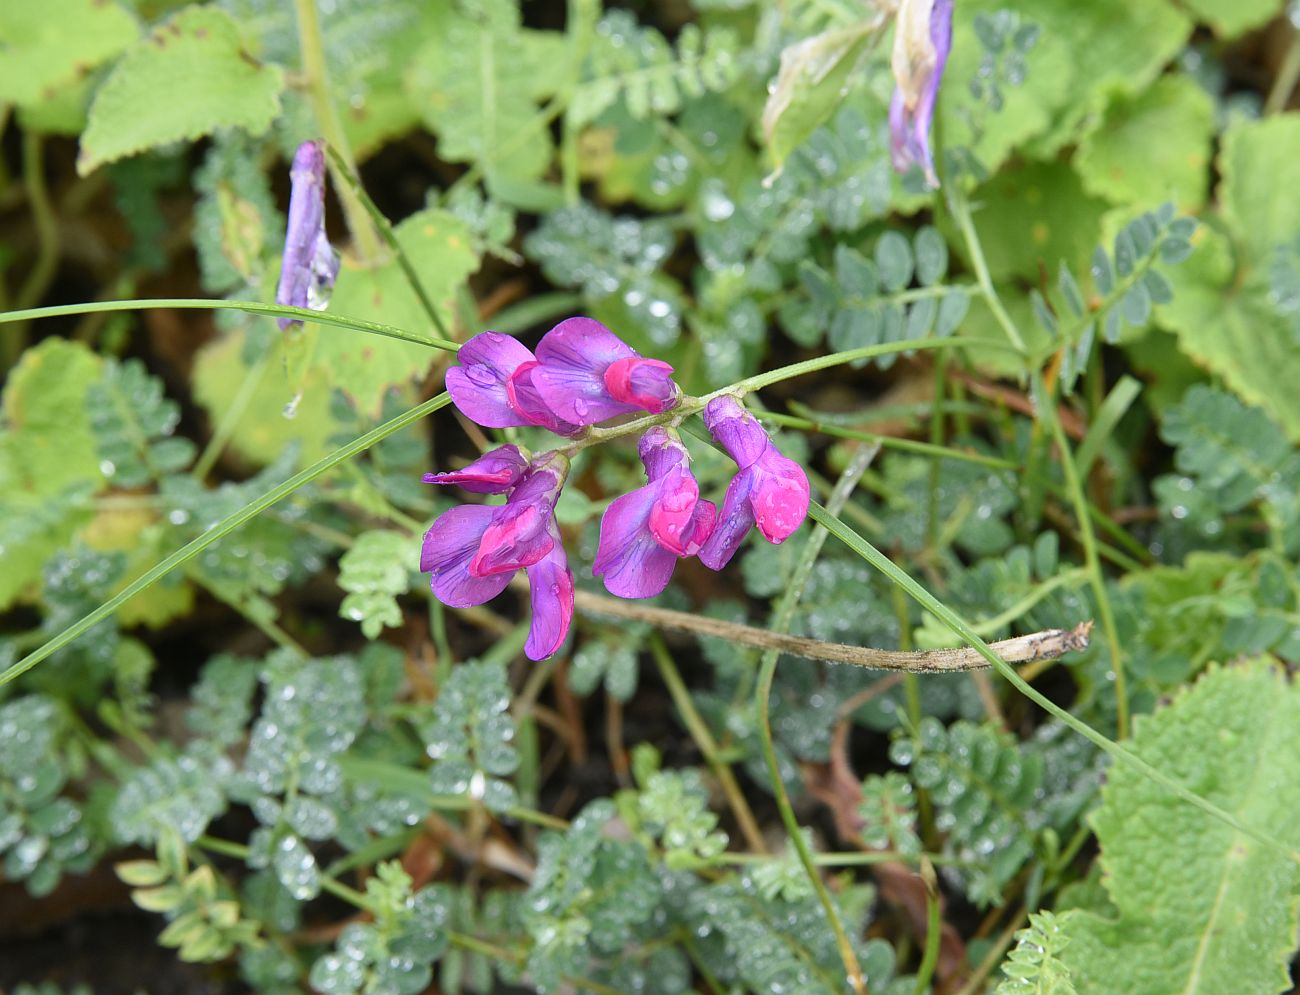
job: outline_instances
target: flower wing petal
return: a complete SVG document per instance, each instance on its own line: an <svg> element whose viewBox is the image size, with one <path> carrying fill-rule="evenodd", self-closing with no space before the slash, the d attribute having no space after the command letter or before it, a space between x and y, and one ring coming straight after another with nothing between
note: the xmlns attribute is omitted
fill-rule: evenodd
<svg viewBox="0 0 1300 995"><path fill-rule="evenodd" d="M431 588L440 601L452 607L466 607L483 604L499 594L509 582L511 575L506 573L485 577L473 577L469 571L469 563L477 552L483 536L496 509L479 505L465 505L452 508L437 519L424 536L421 555L421 571L431 572Z"/></svg>

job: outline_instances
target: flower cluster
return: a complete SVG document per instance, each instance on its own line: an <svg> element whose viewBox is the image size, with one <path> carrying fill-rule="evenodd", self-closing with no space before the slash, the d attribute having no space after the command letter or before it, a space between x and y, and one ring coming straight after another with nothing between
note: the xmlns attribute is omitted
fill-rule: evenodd
<svg viewBox="0 0 1300 995"><path fill-rule="evenodd" d="M733 396L721 395L706 402L681 396L668 363L642 357L597 321L581 317L565 320L542 337L535 354L509 336L485 331L459 349L460 366L447 371L447 389L463 414L484 427L538 426L574 440L589 434L586 427L626 414L664 416L631 423L629 433L645 429L638 446L648 483L612 501L603 516L593 572L611 593L624 598L652 597L666 589L679 558L695 556L715 571L725 567L753 526L770 542L782 543L806 518L810 495L807 477L798 465L781 454L752 415ZM514 445L502 445L460 471L425 475L425 483L456 485L473 493L505 495L504 505L459 505L439 517L424 536L421 564L438 599L455 608L481 604L500 594L520 569L526 570L534 613L525 652L536 661L555 653L567 635L574 609L574 583L555 517L555 507L569 470L569 458L559 449L530 457ZM721 511L701 496L688 451L672 425L702 408L707 429L739 467L726 492ZM572 442L571 450L592 440Z"/></svg>

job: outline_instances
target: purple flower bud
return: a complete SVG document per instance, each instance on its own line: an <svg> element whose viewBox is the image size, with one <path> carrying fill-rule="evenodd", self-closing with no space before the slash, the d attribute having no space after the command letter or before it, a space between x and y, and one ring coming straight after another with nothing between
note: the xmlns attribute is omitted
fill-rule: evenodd
<svg viewBox="0 0 1300 995"><path fill-rule="evenodd" d="M550 655L560 646L568 632L573 612L574 588L553 510L569 468L567 458L553 452L529 464L502 507L471 505L454 507L438 518L424 536L420 570L431 573L431 589L440 600L454 608L483 604L503 591L519 568L526 569L532 593L533 617L525 653L535 661ZM473 465L477 466L513 447L502 447Z"/></svg>
<svg viewBox="0 0 1300 995"><path fill-rule="evenodd" d="M423 483L456 485L472 493L498 494L506 493L518 483L527 467L527 462L518 448L513 445L506 445L490 451L461 470L436 474L424 474Z"/></svg>
<svg viewBox="0 0 1300 995"><path fill-rule="evenodd" d="M537 355L540 365L532 371L532 381L543 403L562 420L577 425L591 425L620 415L643 411L660 413L672 407L677 401L677 388L670 378L672 367L660 361L644 359L602 324L590 318L575 317L563 321L544 335L538 346Z"/></svg>
<svg viewBox="0 0 1300 995"><path fill-rule="evenodd" d="M603 516L593 575L602 577L609 592L624 598L652 597L665 590L678 558L695 554L712 533L717 515L713 502L699 499L699 487L689 467L690 456L676 434L662 427L651 428L642 438L638 449L650 483L613 501Z"/></svg>
<svg viewBox="0 0 1300 995"><path fill-rule="evenodd" d="M890 110L891 150L895 170L903 172L913 165L922 166L929 186L938 187L930 141L931 125L940 84L951 47L953 0L901 0L897 14L891 63L896 83Z"/></svg>
<svg viewBox="0 0 1300 995"><path fill-rule="evenodd" d="M321 310L328 303L328 292L335 284L340 260L326 237L324 222L325 159L323 142L309 141L300 145L295 154L290 172L291 194L281 273L276 296L276 304ZM282 332L303 322L294 318L279 318L278 323Z"/></svg>
<svg viewBox="0 0 1300 995"><path fill-rule="evenodd" d="M775 544L781 543L792 534L806 518L810 500L810 488L806 474L798 464L780 454L758 422L732 396L722 396L708 403L703 418L711 434L736 462L739 470L729 485L717 526L699 552L699 559L713 570L720 570L730 561L751 528L756 525L765 539Z"/></svg>

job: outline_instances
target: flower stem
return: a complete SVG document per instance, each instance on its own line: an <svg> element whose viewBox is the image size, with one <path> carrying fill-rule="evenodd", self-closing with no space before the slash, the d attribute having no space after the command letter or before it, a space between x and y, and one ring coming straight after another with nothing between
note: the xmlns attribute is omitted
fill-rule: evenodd
<svg viewBox="0 0 1300 995"><path fill-rule="evenodd" d="M355 168L352 152L332 97L321 29L315 0L294 0L303 71L318 127L327 144L334 149L353 173ZM353 189L335 167L336 188L361 260L366 263L375 261L380 253L379 237L365 209Z"/></svg>
<svg viewBox="0 0 1300 995"><path fill-rule="evenodd" d="M0 325L34 319L103 312L147 310L155 308L209 310L234 310L252 314L291 318L361 331L366 333L453 352L459 349L459 343L449 340L425 338L391 325L320 311L254 301L187 299L141 299L91 302L0 312Z"/></svg>
<svg viewBox="0 0 1300 995"><path fill-rule="evenodd" d="M772 647L762 656L756 691L763 756L768 769L770 784L790 840L825 912L836 940L837 947L851 987L859 995L866 995L866 981L849 936L836 906L817 868L813 853L803 835L788 794L776 755L770 717L770 701L779 651ZM826 528L815 529L807 541L772 624L773 631L782 632L789 628L797 604L828 534ZM858 450L841 476L828 500L829 506L836 515L847 502L858 482L879 450L879 446L863 446Z"/></svg>

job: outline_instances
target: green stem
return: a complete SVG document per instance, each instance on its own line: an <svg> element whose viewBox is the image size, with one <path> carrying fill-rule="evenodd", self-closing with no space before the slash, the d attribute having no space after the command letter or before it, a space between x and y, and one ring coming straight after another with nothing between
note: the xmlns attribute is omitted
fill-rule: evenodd
<svg viewBox="0 0 1300 995"><path fill-rule="evenodd" d="M253 301L206 300L202 299L137 299L112 301L91 302L0 312L0 325L34 319L103 312L147 310L155 308L209 310L231 310L260 315L294 318L302 321L347 328L415 344L455 352L461 345L451 340L429 339L386 324L321 311Z"/></svg>
<svg viewBox="0 0 1300 995"><path fill-rule="evenodd" d="M1006 334L1014 350L1023 355L1026 351L1026 346L1015 324L1003 305L995 289L982 248L971 217L969 202L957 183L948 184L949 191L948 204L950 213L957 224L968 250L981 293L998 323Z"/></svg>
<svg viewBox="0 0 1300 995"><path fill-rule="evenodd" d="M76 639L138 594L259 514L305 485L319 478L341 463L366 450L386 438L450 403L450 396L444 393L379 426L268 491L159 563L110 599L28 655L0 673L0 687L7 684Z"/></svg>
<svg viewBox="0 0 1300 995"><path fill-rule="evenodd" d="M19 307L29 307L43 296L54 276L59 254L59 241L57 221L50 200L44 169L42 136L37 131L25 130L23 137L24 180L37 238L37 252L34 264L17 297Z"/></svg>
<svg viewBox="0 0 1300 995"><path fill-rule="evenodd" d="M1046 697L1021 678L1015 669L995 654L973 628L870 543L817 503L812 503L810 516L893 582L970 646L1023 695L1117 761L1125 764L1225 825L1257 841L1299 865L1300 853L1277 841L1262 831L1245 824L1235 816L1196 793L1139 757L1125 746L1105 736Z"/></svg>
<svg viewBox="0 0 1300 995"><path fill-rule="evenodd" d="M722 757L717 743L703 718L695 707L693 700L661 636L657 632L651 636L649 645L658 668L684 723L719 782L750 850L762 855L768 852L759 826L729 765Z"/></svg>
<svg viewBox="0 0 1300 995"><path fill-rule="evenodd" d="M328 145L334 149L354 173L355 169L352 152L332 97L321 29L315 0L294 0L303 72L320 133ZM379 239L363 206L353 190L336 169L336 189L362 262L368 263L377 259L380 253Z"/></svg>
<svg viewBox="0 0 1300 995"><path fill-rule="evenodd" d="M759 714L762 750L773 792L790 840L825 912L835 938L840 957L853 990L861 995L866 993L865 977L839 912L818 870L812 851L804 837L784 783L776 755L770 717L770 701L779 651L770 648L762 657L756 691ZM771 626L773 631L782 632L790 627L797 604L828 534L827 529L815 529L808 539ZM862 475L878 451L878 447L862 447L841 476L827 503L838 512L847 502Z"/></svg>
<svg viewBox="0 0 1300 995"><path fill-rule="evenodd" d="M923 862L922 875L926 889L927 918L925 942L921 964L918 968L914 988L915 995L926 995L937 966L942 932L941 915L941 906L933 869Z"/></svg>
<svg viewBox="0 0 1300 995"><path fill-rule="evenodd" d="M374 223L384 241L392 251L407 281L426 314L442 338L452 341L455 337L448 330L404 249L397 238L390 222L379 210L362 185L352 166L333 145L327 143L326 150L336 174L351 191L364 208Z"/></svg>
<svg viewBox="0 0 1300 995"><path fill-rule="evenodd" d="M1300 79L1300 30L1292 34L1292 40L1265 102L1263 110L1265 115L1271 115L1284 111Z"/></svg>
<svg viewBox="0 0 1300 995"><path fill-rule="evenodd" d="M1066 486L1074 508L1085 556L1085 563L1111 660L1111 669L1115 676L1118 739L1127 739L1129 724L1129 711L1123 653L1099 558L1098 547L1085 495L1071 448L1053 403L1043 407L1042 417L1046 420L1058 449ZM1035 389L1042 397L1047 393L1040 375L1035 373Z"/></svg>

